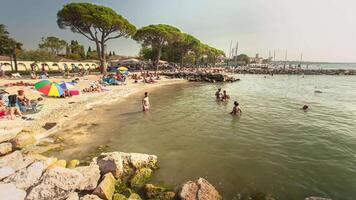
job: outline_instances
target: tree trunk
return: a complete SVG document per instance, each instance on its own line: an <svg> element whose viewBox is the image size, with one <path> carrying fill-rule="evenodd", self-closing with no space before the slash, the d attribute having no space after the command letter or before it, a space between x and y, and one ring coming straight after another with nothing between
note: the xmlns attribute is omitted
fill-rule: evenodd
<svg viewBox="0 0 356 200"><path fill-rule="evenodd" d="M13 52L13 57L15 69L16 72L18 72L17 58L16 53L16 49L14 49Z"/></svg>
<svg viewBox="0 0 356 200"><path fill-rule="evenodd" d="M11 71L14 71L13 66L12 59L12 55L11 54L9 55L10 61Z"/></svg>
<svg viewBox="0 0 356 200"><path fill-rule="evenodd" d="M100 62L99 66L100 72L102 75L104 71L103 70L104 66L103 68L104 64L103 61L101 57L101 52L100 45L98 41L95 41L96 45L97 54Z"/></svg>
<svg viewBox="0 0 356 200"><path fill-rule="evenodd" d="M184 55L182 52L181 57L181 67L183 67L183 63Z"/></svg>
<svg viewBox="0 0 356 200"><path fill-rule="evenodd" d="M102 72L100 73L105 74L106 74L107 68L106 55L105 51L106 52L105 46L105 42L103 40L101 43L101 57L100 61L101 59L102 68Z"/></svg>
<svg viewBox="0 0 356 200"><path fill-rule="evenodd" d="M153 62L153 65L156 69L157 72L159 69L159 63L161 55L162 47L161 45L159 48L158 46L156 58Z"/></svg>

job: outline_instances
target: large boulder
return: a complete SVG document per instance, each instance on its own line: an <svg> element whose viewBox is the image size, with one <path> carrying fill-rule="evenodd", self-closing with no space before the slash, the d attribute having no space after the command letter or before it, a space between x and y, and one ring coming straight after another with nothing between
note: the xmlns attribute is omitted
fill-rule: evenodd
<svg viewBox="0 0 356 200"><path fill-rule="evenodd" d="M113 195L115 191L115 186L116 180L114 176L110 173L108 173L104 175L103 179L97 187L93 192L93 194L94 194L105 200L111 200Z"/></svg>
<svg viewBox="0 0 356 200"><path fill-rule="evenodd" d="M127 161L124 163L128 163L130 164L137 169L139 169L144 167L149 168L156 168L158 159L157 156L153 155L144 154L136 153L124 153L123 156L124 161Z"/></svg>
<svg viewBox="0 0 356 200"><path fill-rule="evenodd" d="M180 199L185 200L221 200L222 198L216 189L206 180L202 178L199 178L199 179L193 182L194 181L189 181L183 185L183 186L179 194Z"/></svg>
<svg viewBox="0 0 356 200"><path fill-rule="evenodd" d="M329 198L315 197L307 197L309 198L305 198L305 200L333 200Z"/></svg>
<svg viewBox="0 0 356 200"><path fill-rule="evenodd" d="M103 200L101 198L96 195L86 195L82 197L81 196L80 200Z"/></svg>
<svg viewBox="0 0 356 200"><path fill-rule="evenodd" d="M114 152L110 153L103 153L99 156L93 159L94 164L96 163L99 167L102 174L112 173L115 177L120 177L123 173L124 168L123 167L122 153L118 152Z"/></svg>
<svg viewBox="0 0 356 200"><path fill-rule="evenodd" d="M77 171L72 169L68 169L59 167L55 167L57 168L48 169L44 175L43 174L42 181L37 186L33 187L27 196L27 200L48 200L46 199L57 200L66 199L69 195L71 193L77 188L80 182L83 178L83 175Z"/></svg>
<svg viewBox="0 0 356 200"><path fill-rule="evenodd" d="M24 162L24 159L20 151L14 151L16 152L12 152L12 153L0 158L0 168L6 167L10 167L11 168L15 171L17 171L24 168L28 166L31 162Z"/></svg>
<svg viewBox="0 0 356 200"><path fill-rule="evenodd" d="M10 141L12 143L13 147L13 149L21 149L29 145L35 144L36 140L30 133L26 132L21 132L14 138Z"/></svg>
<svg viewBox="0 0 356 200"><path fill-rule="evenodd" d="M115 193L113 197L113 200L127 200L126 196L123 195L118 193Z"/></svg>
<svg viewBox="0 0 356 200"><path fill-rule="evenodd" d="M20 189L26 190L31 187L38 183L41 177L43 172L45 169L44 164L40 162L34 162L34 163L30 165L30 166L19 171L3 180L4 183L11 183L15 184L16 187Z"/></svg>
<svg viewBox="0 0 356 200"><path fill-rule="evenodd" d="M0 156L6 155L7 154L11 152L12 150L12 144L10 143L1 143L0 146Z"/></svg>
<svg viewBox="0 0 356 200"><path fill-rule="evenodd" d="M78 167L73 170L75 170L79 172L83 175L83 179L80 182L77 188L79 190L93 190L97 187L99 179L100 179L100 173L99 166L97 165L89 165L91 166Z"/></svg>
<svg viewBox="0 0 356 200"><path fill-rule="evenodd" d="M0 180L1 180L15 173L14 169L10 167L0 167Z"/></svg>
<svg viewBox="0 0 356 200"><path fill-rule="evenodd" d="M80 164L80 161L78 160L72 160L68 162L67 167L68 168L72 169L73 168L74 168Z"/></svg>
<svg viewBox="0 0 356 200"><path fill-rule="evenodd" d="M24 200L26 196L26 192L23 190L16 188L17 187L13 184L9 183L7 184L0 184L0 199L13 200Z"/></svg>
<svg viewBox="0 0 356 200"><path fill-rule="evenodd" d="M33 153L29 153L22 156L24 156L24 162L26 163L35 162L39 162L43 163L43 164L45 168L46 169L54 164L58 161L58 159L54 157L47 157L39 154Z"/></svg>
<svg viewBox="0 0 356 200"><path fill-rule="evenodd" d="M66 164L67 164L66 160L58 160L58 161L53 164L54 165L49 166L49 168L54 168L59 167L66 168Z"/></svg>
<svg viewBox="0 0 356 200"><path fill-rule="evenodd" d="M14 138L15 138L18 132L14 131L1 131L0 136L0 143L4 142L9 141Z"/></svg>
<svg viewBox="0 0 356 200"><path fill-rule="evenodd" d="M168 200L172 200L175 198L175 194L173 191L169 191L169 190L163 187L156 186L152 184L146 184L144 190L147 198L150 199Z"/></svg>
<svg viewBox="0 0 356 200"><path fill-rule="evenodd" d="M131 187L136 188L140 188L142 187L151 179L153 172L150 168L142 168L138 170L137 170L135 174L131 180L130 183Z"/></svg>
<svg viewBox="0 0 356 200"><path fill-rule="evenodd" d="M134 193L132 193L128 198L128 200L142 200L142 199L138 194Z"/></svg>
<svg viewBox="0 0 356 200"><path fill-rule="evenodd" d="M103 153L98 157L93 159L93 163L97 164L100 168L101 174L105 174L110 172L117 178L128 177L132 175L137 169L144 168L149 168L153 169L157 168L157 156L144 154L134 153L110 152L112 153Z"/></svg>
<svg viewBox="0 0 356 200"><path fill-rule="evenodd" d="M77 192L73 192L69 194L66 200L79 200L79 196Z"/></svg>

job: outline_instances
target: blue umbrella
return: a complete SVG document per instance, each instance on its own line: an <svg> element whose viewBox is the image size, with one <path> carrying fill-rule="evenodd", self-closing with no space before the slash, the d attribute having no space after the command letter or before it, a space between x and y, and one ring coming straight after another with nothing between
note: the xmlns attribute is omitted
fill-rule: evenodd
<svg viewBox="0 0 356 200"><path fill-rule="evenodd" d="M61 84L60 82L60 87L65 90L66 90L70 89L74 87L74 85L78 84L74 82L62 82Z"/></svg>

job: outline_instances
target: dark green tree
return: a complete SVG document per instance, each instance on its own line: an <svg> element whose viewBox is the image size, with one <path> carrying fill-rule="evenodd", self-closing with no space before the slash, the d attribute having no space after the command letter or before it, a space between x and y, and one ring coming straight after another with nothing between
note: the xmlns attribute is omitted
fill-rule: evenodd
<svg viewBox="0 0 356 200"><path fill-rule="evenodd" d="M94 42L96 46L96 50L100 61L101 72L106 74L106 66L107 68L106 59L106 42L112 39L123 37L127 38L134 35L136 30L135 26L128 22L129 21L109 7L102 6L89 3L70 3L65 5L57 14L57 23L59 27L63 29L70 28L74 32L79 33L83 35L88 39Z"/></svg>
<svg viewBox="0 0 356 200"><path fill-rule="evenodd" d="M58 38L53 36L51 36L44 38L42 36L42 43L39 44L39 48L42 49L46 50L50 52L55 55L57 55L67 46L67 42Z"/></svg>
<svg viewBox="0 0 356 200"><path fill-rule="evenodd" d="M0 54L7 55L11 58L9 59L14 61L15 69L15 71L18 71L17 64L17 55L20 50L21 50L22 46L23 45L15 40L16 39L10 38L10 37L5 25L1 24L0 25ZM14 70L12 65L12 61L11 63L11 67L13 71Z"/></svg>
<svg viewBox="0 0 356 200"><path fill-rule="evenodd" d="M153 52L152 53L152 63L154 67L158 70L158 64L161 57L162 51L163 46L169 43L172 43L178 40L181 33L179 29L169 25L161 24L157 24L159 25L150 25L142 28L138 30L133 38L133 39L141 43L143 46L151 48Z"/></svg>

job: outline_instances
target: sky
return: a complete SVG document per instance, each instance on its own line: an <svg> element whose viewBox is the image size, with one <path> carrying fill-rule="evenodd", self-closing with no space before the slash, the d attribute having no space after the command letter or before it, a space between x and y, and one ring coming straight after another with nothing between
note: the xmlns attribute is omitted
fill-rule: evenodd
<svg viewBox="0 0 356 200"><path fill-rule="evenodd" d="M92 1L84 1L104 5L110 7L126 18L138 28L151 24L165 23L178 27L184 32L194 35L202 41L207 44L225 51L228 56L231 41L239 43L238 54L243 53L253 56L257 53L264 57L268 57L269 52L276 54L276 60L283 60L287 51L287 60L299 60L303 53L303 60L310 61L339 62L356 62L356 11L356 1L352 0L94 0ZM73 39L77 40L87 48L89 46L94 47L93 43L77 33L73 33L68 29L59 29L56 23L56 13L67 3L80 1L72 0L0 0L0 23L6 25L12 37L23 43L26 49L37 49L42 37L51 36L56 36L69 41ZM140 45L131 39L118 39L109 41L107 49L121 55L138 55Z"/></svg>

